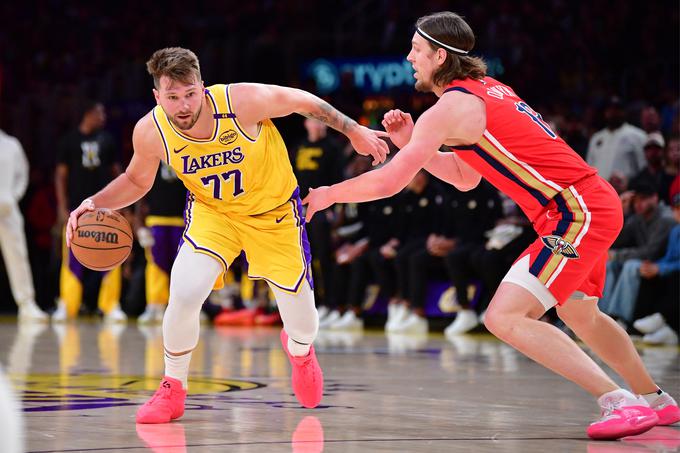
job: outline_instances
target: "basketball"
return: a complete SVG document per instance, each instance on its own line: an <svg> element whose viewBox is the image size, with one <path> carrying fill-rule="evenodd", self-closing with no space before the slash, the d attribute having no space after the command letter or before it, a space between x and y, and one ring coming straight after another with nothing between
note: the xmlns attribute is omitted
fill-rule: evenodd
<svg viewBox="0 0 680 453"><path fill-rule="evenodd" d="M131 252L133 239L131 226L127 220L118 212L107 209L96 209L80 216L71 244L71 249L77 260L87 268L98 271L104 271L112 269L125 261Z"/></svg>

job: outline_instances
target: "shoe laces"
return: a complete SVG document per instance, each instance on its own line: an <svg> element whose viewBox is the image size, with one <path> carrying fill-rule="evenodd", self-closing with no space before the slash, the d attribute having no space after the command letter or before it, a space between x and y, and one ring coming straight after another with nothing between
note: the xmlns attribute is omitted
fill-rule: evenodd
<svg viewBox="0 0 680 453"><path fill-rule="evenodd" d="M603 403L601 407L601 416L600 421L606 421L610 419L614 418L614 411L620 409L624 401L624 398L607 398Z"/></svg>
<svg viewBox="0 0 680 453"><path fill-rule="evenodd" d="M159 387L149 402L149 404L153 403L156 399L169 399L172 394L172 388L171 383L164 379Z"/></svg>

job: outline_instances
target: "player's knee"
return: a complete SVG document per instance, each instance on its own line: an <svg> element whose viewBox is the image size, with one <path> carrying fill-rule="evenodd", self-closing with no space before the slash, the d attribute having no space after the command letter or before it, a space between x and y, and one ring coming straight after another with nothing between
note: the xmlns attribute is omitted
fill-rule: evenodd
<svg viewBox="0 0 680 453"><path fill-rule="evenodd" d="M298 320L294 323L284 323L284 327L288 336L299 343L310 344L315 340L318 332L318 315L304 320Z"/></svg>
<svg viewBox="0 0 680 453"><path fill-rule="evenodd" d="M510 323L512 322L504 312L495 305L491 305L487 310L484 319L484 324L487 329L488 330L497 337L502 339L508 335L511 329Z"/></svg>
<svg viewBox="0 0 680 453"><path fill-rule="evenodd" d="M203 303L203 301L199 301L195 295L204 292L190 284L183 284L181 285L174 285L170 287L169 304L170 304L176 307L178 306L185 307Z"/></svg>
<svg viewBox="0 0 680 453"><path fill-rule="evenodd" d="M556 310L559 318L566 324L571 327L584 327L593 324L597 321L597 317L602 314L596 304L585 304L580 301L568 301L566 305L557 306Z"/></svg>

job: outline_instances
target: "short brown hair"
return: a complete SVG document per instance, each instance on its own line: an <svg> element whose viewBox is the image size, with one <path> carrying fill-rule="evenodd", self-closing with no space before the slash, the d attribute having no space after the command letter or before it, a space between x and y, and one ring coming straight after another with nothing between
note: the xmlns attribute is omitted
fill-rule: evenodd
<svg viewBox="0 0 680 453"><path fill-rule="evenodd" d="M146 63L147 71L153 78L156 89L160 88L159 81L162 76L166 76L173 80L185 83L192 83L197 80L201 82L200 66L198 58L195 53L190 50L178 47L171 47L162 49L156 51Z"/></svg>
<svg viewBox="0 0 680 453"><path fill-rule="evenodd" d="M424 16L417 20L416 26L436 40L456 48L469 52L474 47L475 39L473 31L461 16L452 12L445 11ZM455 79L463 79L467 78L480 79L486 76L487 65L482 58L465 55L458 55L427 40L433 50L440 48L447 50L447 58L441 68L436 71L433 77L434 83L438 85L447 84Z"/></svg>

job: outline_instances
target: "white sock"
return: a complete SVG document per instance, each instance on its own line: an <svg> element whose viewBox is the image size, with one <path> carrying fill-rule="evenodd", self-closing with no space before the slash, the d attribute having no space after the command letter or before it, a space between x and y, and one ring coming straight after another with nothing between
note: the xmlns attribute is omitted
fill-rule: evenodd
<svg viewBox="0 0 680 453"><path fill-rule="evenodd" d="M648 403L650 406L661 396L665 393L664 391L659 388L656 392L641 395Z"/></svg>
<svg viewBox="0 0 680 453"><path fill-rule="evenodd" d="M171 355L166 350L164 354L165 370L165 375L181 381L184 389L188 389L188 382L187 382L189 370L189 366L192 354L192 352L177 356L178 355Z"/></svg>
<svg viewBox="0 0 680 453"><path fill-rule="evenodd" d="M191 352L179 356L169 354L168 351L178 353L185 351L191 351L197 346L199 339L201 306L209 295L216 279L221 273L223 269L221 264L215 258L193 251L186 242L180 249L174 262L171 274L169 303L163 319L163 335L165 374L182 382L183 388L187 389L187 381Z"/></svg>
<svg viewBox="0 0 680 453"><path fill-rule="evenodd" d="M297 342L290 338L289 337L287 346L290 354L296 357L302 357L308 355L310 350L311 345L307 344L301 344Z"/></svg>
<svg viewBox="0 0 680 453"><path fill-rule="evenodd" d="M287 346L291 355L299 357L308 355L311 345L315 339L318 331L318 315L314 301L314 295L309 283L304 280L298 294L291 294L283 291L272 285L271 288L275 295L280 314L282 318L285 330L289 337Z"/></svg>

